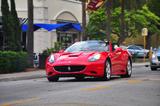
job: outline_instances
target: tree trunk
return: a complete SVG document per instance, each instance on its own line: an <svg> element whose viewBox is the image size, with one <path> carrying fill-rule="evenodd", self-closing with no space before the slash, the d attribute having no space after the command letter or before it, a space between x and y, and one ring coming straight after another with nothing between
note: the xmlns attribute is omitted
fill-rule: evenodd
<svg viewBox="0 0 160 106"><path fill-rule="evenodd" d="M151 45L151 33L149 31L148 34L146 38L146 49L150 49Z"/></svg>
<svg viewBox="0 0 160 106"><path fill-rule="evenodd" d="M110 41L111 31L111 12L112 4L112 0L108 0L106 3L106 13L107 17L106 24L107 25L106 28L106 37L108 41Z"/></svg>
<svg viewBox="0 0 160 106"><path fill-rule="evenodd" d="M28 0L28 25L27 40L27 51L29 55L28 61L32 68L33 66L33 46L34 42L33 31L33 0Z"/></svg>
<svg viewBox="0 0 160 106"><path fill-rule="evenodd" d="M87 0L82 0L82 35L81 40L87 40L87 37L85 32L86 24L86 2L85 1Z"/></svg>
<svg viewBox="0 0 160 106"><path fill-rule="evenodd" d="M156 35L156 43L155 41L156 45L155 47L158 48L159 44L159 36L157 32Z"/></svg>
<svg viewBox="0 0 160 106"><path fill-rule="evenodd" d="M124 41L125 37L125 25L124 14L125 16L124 9L124 0L121 0L121 10L120 23L120 38L118 42L118 44L120 44Z"/></svg>

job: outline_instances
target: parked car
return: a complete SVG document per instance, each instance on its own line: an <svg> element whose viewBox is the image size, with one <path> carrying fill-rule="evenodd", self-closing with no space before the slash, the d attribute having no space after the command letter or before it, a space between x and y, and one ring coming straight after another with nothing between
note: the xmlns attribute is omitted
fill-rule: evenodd
<svg viewBox="0 0 160 106"><path fill-rule="evenodd" d="M127 50L127 46L123 45L118 46L124 50Z"/></svg>
<svg viewBox="0 0 160 106"><path fill-rule="evenodd" d="M87 76L104 78L102 79L107 80L109 80L110 79L112 75L119 75L122 77L130 77L132 73L132 62L130 52L129 54L127 50L122 50L121 48L114 46L110 43L97 40L88 40L90 41L85 41L77 42L72 45L65 50L58 53L54 53L50 55L46 61L46 69L47 79L50 81L58 81L59 77L74 77L79 80L83 79ZM117 48L112 48L112 47L116 47Z"/></svg>
<svg viewBox="0 0 160 106"><path fill-rule="evenodd" d="M144 50L141 46L133 45L129 45L127 48L128 51L133 55L137 57L145 57L143 56L148 57L149 55L149 50L145 49Z"/></svg>
<svg viewBox="0 0 160 106"><path fill-rule="evenodd" d="M151 70L157 70L157 68L160 68L160 47L159 49L153 50L152 57L150 62L150 66Z"/></svg>

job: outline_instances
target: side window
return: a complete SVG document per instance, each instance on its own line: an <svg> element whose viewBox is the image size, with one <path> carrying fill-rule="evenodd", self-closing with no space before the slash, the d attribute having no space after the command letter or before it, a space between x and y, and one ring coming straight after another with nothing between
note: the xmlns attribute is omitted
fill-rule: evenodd
<svg viewBox="0 0 160 106"><path fill-rule="evenodd" d="M134 49L139 50L141 50L139 47L135 46Z"/></svg>
<svg viewBox="0 0 160 106"><path fill-rule="evenodd" d="M131 46L129 47L127 48L129 49L133 49L135 48Z"/></svg>

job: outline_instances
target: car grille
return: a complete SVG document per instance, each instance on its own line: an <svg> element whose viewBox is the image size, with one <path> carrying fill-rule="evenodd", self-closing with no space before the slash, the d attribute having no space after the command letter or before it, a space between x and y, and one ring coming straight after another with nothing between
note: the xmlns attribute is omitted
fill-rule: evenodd
<svg viewBox="0 0 160 106"><path fill-rule="evenodd" d="M160 61L160 56L158 56L158 61Z"/></svg>
<svg viewBox="0 0 160 106"><path fill-rule="evenodd" d="M59 72L77 72L81 71L86 67L83 65L77 65L79 66L75 65L73 66L55 66L54 69Z"/></svg>

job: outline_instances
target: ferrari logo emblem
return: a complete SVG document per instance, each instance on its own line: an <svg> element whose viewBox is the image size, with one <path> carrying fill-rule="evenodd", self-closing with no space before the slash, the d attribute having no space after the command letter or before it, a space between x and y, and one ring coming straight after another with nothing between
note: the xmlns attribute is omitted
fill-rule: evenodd
<svg viewBox="0 0 160 106"><path fill-rule="evenodd" d="M69 71L71 71L71 67L69 65L68 70Z"/></svg>

